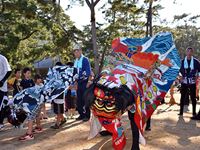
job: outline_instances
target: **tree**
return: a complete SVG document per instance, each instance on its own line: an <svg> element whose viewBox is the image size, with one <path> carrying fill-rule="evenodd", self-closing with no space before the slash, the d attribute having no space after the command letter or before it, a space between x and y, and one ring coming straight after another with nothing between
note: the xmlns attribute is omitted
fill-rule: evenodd
<svg viewBox="0 0 200 150"><path fill-rule="evenodd" d="M141 33L144 27L145 23L145 22L140 19L143 17L144 12L144 8L140 6L138 6L136 1L118 0L111 0L107 4L111 7L102 10L105 15L105 19L107 22L107 27L113 35L112 38L114 37L121 36L136 36L141 35ZM102 9L104 7L103 5Z"/></svg>
<svg viewBox="0 0 200 150"><path fill-rule="evenodd" d="M98 74L99 72L99 56L97 42L96 27L95 9L96 5L101 1L99 0L78 0L78 1L81 5L84 5L84 1L86 3L90 10L91 27L92 37L93 52L94 56L94 70L95 74ZM76 3L77 2L76 0L71 0L71 3L72 5Z"/></svg>
<svg viewBox="0 0 200 150"><path fill-rule="evenodd" d="M99 58L98 53L97 42L96 27L95 11L95 7L98 3L101 0L94 0L96 1L92 0L91 1L89 0L85 0L87 4L90 9L91 15L91 23L92 39L93 47L95 67L95 74L98 74L100 70L99 69Z"/></svg>
<svg viewBox="0 0 200 150"><path fill-rule="evenodd" d="M41 59L45 57L59 55L65 60L71 58L69 50L71 45L71 41L75 38L77 38L77 36L80 32L73 24L69 17L64 12L60 6L59 3L55 3L55 1L41 0L0 0L0 11L1 9L0 18L0 49L1 53L7 57L11 63L13 67L22 66L26 66L32 64L35 60ZM65 55L62 54L65 53Z"/></svg>
<svg viewBox="0 0 200 150"><path fill-rule="evenodd" d="M147 5L148 9L147 7L146 18L147 18L146 25L146 37L154 35L153 34L153 27L152 23L153 21L153 17L158 16L159 16L158 12L161 8L162 9L164 8L159 4L158 4L154 6L153 7L153 2L159 1L157 0L146 0L143 2Z"/></svg>
<svg viewBox="0 0 200 150"><path fill-rule="evenodd" d="M152 24L152 10L153 0L148 0L150 1L146 1L149 3L149 7L147 12L147 16L146 29L146 37L154 35L153 34L153 30L152 27L153 29Z"/></svg>
<svg viewBox="0 0 200 150"><path fill-rule="evenodd" d="M175 15L174 18L174 23L176 23L178 24L174 31L175 41L177 48L178 48L180 53L182 57L185 55L185 49L188 47L193 47L195 50L195 55L199 57L200 55L200 49L199 51L200 43L200 30L199 28L195 26L196 22L196 20L200 17L199 15L193 16L191 16L188 14L183 13L182 15Z"/></svg>

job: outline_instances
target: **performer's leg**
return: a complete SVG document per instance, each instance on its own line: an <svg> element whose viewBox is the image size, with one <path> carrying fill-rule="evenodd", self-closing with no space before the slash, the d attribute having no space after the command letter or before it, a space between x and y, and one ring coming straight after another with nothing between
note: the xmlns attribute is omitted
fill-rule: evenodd
<svg viewBox="0 0 200 150"><path fill-rule="evenodd" d="M27 126L28 124L27 134L32 134L33 128L33 120L29 120Z"/></svg>
<svg viewBox="0 0 200 150"><path fill-rule="evenodd" d="M42 106L43 118L44 119L48 119L48 118L45 102Z"/></svg>
<svg viewBox="0 0 200 150"><path fill-rule="evenodd" d="M3 125L4 118L4 114L3 110L4 112L3 107L0 111L0 125Z"/></svg>
<svg viewBox="0 0 200 150"><path fill-rule="evenodd" d="M3 123L5 115L4 117L4 111L5 111L3 107L3 100L5 93L5 92L0 91L0 124L3 128Z"/></svg>
<svg viewBox="0 0 200 150"><path fill-rule="evenodd" d="M200 109L198 113L196 116L191 117L192 120L200 120Z"/></svg>
<svg viewBox="0 0 200 150"><path fill-rule="evenodd" d="M86 118L86 122L88 118L89 121L90 115L90 108L88 107L85 108L86 112L85 114Z"/></svg>
<svg viewBox="0 0 200 150"><path fill-rule="evenodd" d="M194 84L195 85L190 85L189 89L190 87L190 95L192 103L192 110L193 116L196 116L196 102L197 104L196 99L196 85Z"/></svg>
<svg viewBox="0 0 200 150"><path fill-rule="evenodd" d="M84 81L81 86L82 86L82 101L84 109L84 117L83 121L88 121L90 117L90 108L85 106L85 99L83 97L85 91L87 87L86 88L87 84L88 81Z"/></svg>
<svg viewBox="0 0 200 150"><path fill-rule="evenodd" d="M187 90L187 95L186 93L184 104L185 106L189 106L189 105L190 101L189 103L190 97L190 92L191 91Z"/></svg>
<svg viewBox="0 0 200 150"><path fill-rule="evenodd" d="M170 89L170 99L169 104L170 104L172 105L177 104L174 97L174 85L172 85ZM162 102L161 103L162 105Z"/></svg>
<svg viewBox="0 0 200 150"><path fill-rule="evenodd" d="M82 94L82 88L80 84L78 84L77 95L77 109L79 114L79 118L78 116L77 120L80 120L84 118L83 109L84 103L83 105Z"/></svg>
<svg viewBox="0 0 200 150"><path fill-rule="evenodd" d="M20 137L19 139L20 141L33 140L34 139L33 132L33 120L28 120L28 125L27 123L28 127L26 134Z"/></svg>
<svg viewBox="0 0 200 150"><path fill-rule="evenodd" d="M139 145L139 131L137 126L134 120L134 113L132 113L128 111L128 114L131 126L132 134L132 146L131 150L140 150Z"/></svg>
<svg viewBox="0 0 200 150"><path fill-rule="evenodd" d="M100 131L99 134L102 136L108 136L112 135L112 133L106 130L102 130L104 131Z"/></svg>
<svg viewBox="0 0 200 150"><path fill-rule="evenodd" d="M181 91L180 105L180 111L179 115L183 115L183 111L186 97L188 92L187 89L187 85L183 84L181 84L181 88L180 93Z"/></svg>
<svg viewBox="0 0 200 150"><path fill-rule="evenodd" d="M37 115L36 122L36 126L37 128L41 128L41 118L38 116Z"/></svg>
<svg viewBox="0 0 200 150"><path fill-rule="evenodd" d="M152 130L151 129L151 117L149 117L149 119L147 121L145 130L148 131Z"/></svg>

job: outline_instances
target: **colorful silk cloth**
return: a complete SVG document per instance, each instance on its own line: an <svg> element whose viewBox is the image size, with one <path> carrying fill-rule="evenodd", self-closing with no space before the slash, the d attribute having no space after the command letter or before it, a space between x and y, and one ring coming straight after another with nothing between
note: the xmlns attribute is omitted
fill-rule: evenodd
<svg viewBox="0 0 200 150"><path fill-rule="evenodd" d="M170 87L176 78L179 72L181 62L179 54L175 46L171 33L159 33L152 37L142 38L118 38L112 41L112 45L113 53L105 59L105 64L103 72L104 74L97 83L110 88L120 87L122 85L127 85L130 90L134 93L135 100L135 104L127 108L128 111L135 113L134 120L139 130L140 137L139 138L141 144L145 144L145 140L143 136L143 132L145 124L148 119L154 111L164 98ZM114 107L102 106L100 100L102 99L101 96L103 92L99 89L95 90L100 90L96 94L97 99L94 103L92 107L92 111L94 116L98 118L99 121L102 126L113 134L113 146L115 150L121 149L125 146L126 140L123 129L120 122L120 114L115 112Z"/></svg>
<svg viewBox="0 0 200 150"><path fill-rule="evenodd" d="M35 117L37 112L41 105L42 104L46 102L50 102L64 92L69 86L71 84L76 80L78 76L77 73L76 69L74 67L64 66L56 66L54 67L49 69L44 85L45 86L39 86L41 87L36 86L29 88L26 89L15 95L15 97L13 99L14 108L15 110L19 109L23 109L24 111L28 113L29 116Z"/></svg>

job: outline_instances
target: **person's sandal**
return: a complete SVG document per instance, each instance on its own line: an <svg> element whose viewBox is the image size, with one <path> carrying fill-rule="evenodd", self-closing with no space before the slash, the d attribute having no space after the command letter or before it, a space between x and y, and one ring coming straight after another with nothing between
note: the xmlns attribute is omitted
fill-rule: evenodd
<svg viewBox="0 0 200 150"><path fill-rule="evenodd" d="M41 127L35 127L35 130L34 128L33 133L41 133L43 131Z"/></svg>
<svg viewBox="0 0 200 150"><path fill-rule="evenodd" d="M67 122L67 119L65 118L61 121L60 126L61 126Z"/></svg>
<svg viewBox="0 0 200 150"><path fill-rule="evenodd" d="M52 126L49 128L55 129L59 129L60 127L60 126L56 124Z"/></svg>
<svg viewBox="0 0 200 150"><path fill-rule="evenodd" d="M26 134L20 137L19 140L22 141L33 140L34 138L33 134L27 134L26 132Z"/></svg>

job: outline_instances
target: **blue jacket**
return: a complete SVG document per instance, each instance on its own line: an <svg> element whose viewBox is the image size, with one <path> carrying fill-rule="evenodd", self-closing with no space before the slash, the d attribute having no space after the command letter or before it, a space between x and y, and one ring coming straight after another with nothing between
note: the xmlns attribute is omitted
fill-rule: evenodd
<svg viewBox="0 0 200 150"><path fill-rule="evenodd" d="M88 79L91 74L91 68L90 63L87 57L83 56L82 63L82 68L78 68L78 65L77 67L75 63L75 68L77 68L78 72L78 82L88 80Z"/></svg>

